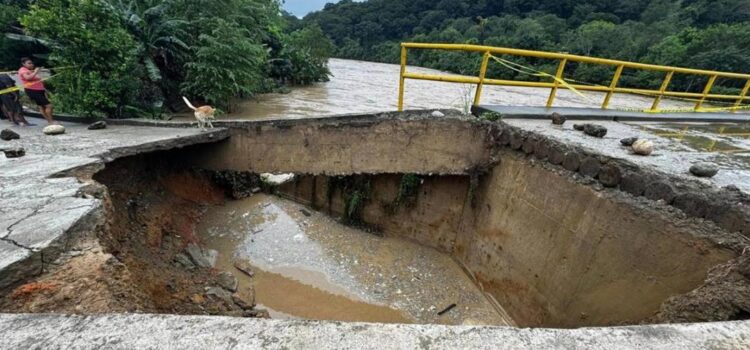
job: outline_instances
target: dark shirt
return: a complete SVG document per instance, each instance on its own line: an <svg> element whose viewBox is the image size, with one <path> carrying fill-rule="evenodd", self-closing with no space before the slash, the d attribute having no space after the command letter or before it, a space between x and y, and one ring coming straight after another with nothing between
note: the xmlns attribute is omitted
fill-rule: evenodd
<svg viewBox="0 0 750 350"><path fill-rule="evenodd" d="M0 89L4 89L12 87L16 85L15 81L8 75L6 74L0 74Z"/></svg>

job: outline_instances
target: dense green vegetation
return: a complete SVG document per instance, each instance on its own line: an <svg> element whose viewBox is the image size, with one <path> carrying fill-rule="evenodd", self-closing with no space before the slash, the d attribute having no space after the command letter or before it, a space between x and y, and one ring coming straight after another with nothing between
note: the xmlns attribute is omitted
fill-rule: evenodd
<svg viewBox="0 0 750 350"><path fill-rule="evenodd" d="M0 26L7 34L0 39L1 66L16 69L21 56L32 56L45 65L56 67L58 75L49 82L55 92L54 100L62 110L78 114L115 116L160 116L170 105L179 103L181 95L210 103L224 110L229 110L233 99L274 90L285 84L307 84L328 79L327 59L333 52L333 47L319 27L314 25L286 30L278 0L38 0L30 1L0 0Z"/></svg>
<svg viewBox="0 0 750 350"><path fill-rule="evenodd" d="M292 25L300 27L317 23L336 45L336 55L340 57L396 63L399 58L399 43L403 41L465 43L562 52L668 65L674 65L750 73L750 0L433 0L371 0L363 3L344 0L339 3L327 5L324 10L309 15ZM455 72L476 75L480 58L476 55L433 51L416 51L410 58L410 63ZM607 85L614 69L587 65L570 65L566 70L575 80ZM626 71L622 83L627 86L656 87L660 85L663 74ZM701 89L706 79L676 75L671 88L695 91ZM494 77L534 80L493 63L488 74ZM554 72L556 64L550 61L513 58L514 62L531 65L547 72ZM743 85L743 81L720 81L717 90L735 90Z"/></svg>

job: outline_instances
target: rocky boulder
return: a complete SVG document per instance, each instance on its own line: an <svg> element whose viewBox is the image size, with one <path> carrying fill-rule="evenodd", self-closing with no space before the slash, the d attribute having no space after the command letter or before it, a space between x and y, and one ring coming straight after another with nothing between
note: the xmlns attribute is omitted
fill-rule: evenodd
<svg viewBox="0 0 750 350"><path fill-rule="evenodd" d="M692 174L698 177L710 178L714 176L719 172L719 167L711 163L702 162L694 164L689 170Z"/></svg>
<svg viewBox="0 0 750 350"><path fill-rule="evenodd" d="M47 135L59 135L64 134L66 131L65 126L53 124L48 126L43 129L43 133Z"/></svg>
<svg viewBox="0 0 750 350"><path fill-rule="evenodd" d="M5 140L3 141L8 141L20 139L20 135L17 133L9 129L5 129L1 131L0 132L0 139Z"/></svg>
<svg viewBox="0 0 750 350"><path fill-rule="evenodd" d="M104 121L99 121L94 123L93 123L88 126L88 130L99 130L106 129L107 127L107 123Z"/></svg>

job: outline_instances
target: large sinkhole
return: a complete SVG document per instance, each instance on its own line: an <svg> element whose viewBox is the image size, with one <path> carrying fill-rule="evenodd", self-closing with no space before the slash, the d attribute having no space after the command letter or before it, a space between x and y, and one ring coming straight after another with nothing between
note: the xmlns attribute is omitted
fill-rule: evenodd
<svg viewBox="0 0 750 350"><path fill-rule="evenodd" d="M2 298L0 308L9 312L50 312L90 314L132 312L424 324L571 327L736 319L742 316L742 305L709 307L718 295L743 294L730 286L738 254L707 239L716 228L709 223L695 222L643 200L594 188L553 167L537 164L522 155L501 152L502 161L494 167L464 175L377 173L337 176L296 174L292 177L264 176L247 172L208 170L185 161L194 148L141 155L114 161L92 177L100 186L94 192L106 201L106 219L92 235L70 242L70 249L38 277L19 286Z"/></svg>

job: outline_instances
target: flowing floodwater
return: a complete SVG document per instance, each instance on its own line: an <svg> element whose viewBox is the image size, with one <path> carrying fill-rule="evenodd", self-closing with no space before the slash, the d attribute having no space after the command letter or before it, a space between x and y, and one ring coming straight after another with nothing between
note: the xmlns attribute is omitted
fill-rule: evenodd
<svg viewBox="0 0 750 350"><path fill-rule="evenodd" d="M392 111L397 109L398 86L400 69L399 65L340 59L330 59L329 66L332 74L331 81L304 87L294 87L289 94L263 94L247 100L239 101L234 112L221 118L225 119L294 118L315 117L340 114ZM473 102L475 85L410 80L406 80L405 109L427 109L450 108L464 110ZM482 104L489 104L523 106L544 106L549 96L550 89L492 86L485 86L482 100ZM592 92L582 92L584 98L569 90L560 89L555 102L556 107L588 107L599 108L604 97L604 93ZM615 94L610 104L610 108L650 108L654 99L635 95ZM693 107L694 103L672 100L663 100L661 108ZM444 72L416 67L408 67L409 72L432 74L449 74Z"/></svg>
<svg viewBox="0 0 750 350"><path fill-rule="evenodd" d="M324 215L307 209L299 204L273 196L260 194L247 199L231 202L209 209L198 230L206 247L220 252L216 268L233 273L240 281L240 289L254 286L256 302L269 310L273 318L297 318L329 320L401 323L473 324L504 325L510 324L456 263L451 258L432 249L399 238L382 237L343 225ZM239 264L250 265L256 274L251 279L233 266Z"/></svg>

